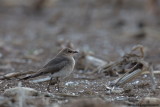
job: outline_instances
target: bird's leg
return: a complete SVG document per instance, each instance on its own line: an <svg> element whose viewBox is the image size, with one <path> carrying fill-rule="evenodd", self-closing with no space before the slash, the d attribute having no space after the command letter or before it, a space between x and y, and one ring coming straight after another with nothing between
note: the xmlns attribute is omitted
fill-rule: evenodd
<svg viewBox="0 0 160 107"><path fill-rule="evenodd" d="M47 87L47 91L50 92L50 85L54 85L57 84L57 87L56 87L58 90L59 92L59 83L60 81L58 77L55 78L53 83L52 79L53 81L53 77L52 76Z"/></svg>
<svg viewBox="0 0 160 107"><path fill-rule="evenodd" d="M50 92L50 86L52 82L53 77L52 76L47 87L47 91Z"/></svg>
<svg viewBox="0 0 160 107"><path fill-rule="evenodd" d="M58 92L59 90L59 84L60 82L59 77L56 77L57 86Z"/></svg>

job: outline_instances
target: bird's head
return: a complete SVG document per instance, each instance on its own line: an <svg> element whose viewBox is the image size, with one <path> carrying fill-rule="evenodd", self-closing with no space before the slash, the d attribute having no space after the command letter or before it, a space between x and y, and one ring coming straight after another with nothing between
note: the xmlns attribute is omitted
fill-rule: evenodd
<svg viewBox="0 0 160 107"><path fill-rule="evenodd" d="M77 53L79 52L70 48L65 48L61 50L59 54L60 55L72 56L76 53Z"/></svg>

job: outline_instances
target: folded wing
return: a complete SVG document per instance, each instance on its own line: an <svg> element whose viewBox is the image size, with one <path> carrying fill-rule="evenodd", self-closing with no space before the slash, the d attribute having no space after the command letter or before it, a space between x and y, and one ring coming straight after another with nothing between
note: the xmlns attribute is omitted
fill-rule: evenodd
<svg viewBox="0 0 160 107"><path fill-rule="evenodd" d="M37 77L48 73L54 74L54 73L59 71L69 64L69 62L70 62L68 58L64 57L57 57L53 59L47 63L44 67L39 70L34 74L27 76L23 78L21 78L21 80L25 80L31 78Z"/></svg>

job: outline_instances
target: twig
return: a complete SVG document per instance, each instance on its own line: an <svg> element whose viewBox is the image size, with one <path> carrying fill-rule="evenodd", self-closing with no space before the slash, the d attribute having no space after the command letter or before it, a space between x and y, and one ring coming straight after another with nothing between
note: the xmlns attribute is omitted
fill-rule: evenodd
<svg viewBox="0 0 160 107"><path fill-rule="evenodd" d="M50 77L44 77L46 78L42 78L30 81L28 82L37 83L46 82L50 80L52 78Z"/></svg>
<svg viewBox="0 0 160 107"><path fill-rule="evenodd" d="M30 74L34 73L34 71L28 71L26 72L19 72L9 73L5 75L0 77L0 80L9 79L14 77L18 77L23 75Z"/></svg>

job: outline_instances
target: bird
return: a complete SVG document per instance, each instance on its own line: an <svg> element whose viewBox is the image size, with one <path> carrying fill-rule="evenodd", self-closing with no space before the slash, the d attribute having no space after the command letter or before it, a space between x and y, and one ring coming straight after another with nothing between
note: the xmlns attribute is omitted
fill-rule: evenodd
<svg viewBox="0 0 160 107"><path fill-rule="evenodd" d="M47 87L47 91L50 91L50 86L52 82L53 77L56 81L57 82L53 83L58 85L58 91L59 89L59 85L60 79L63 79L69 76L72 72L74 70L75 62L74 57L73 59L74 54L78 53L78 51L70 48L65 47L65 48L62 49L56 56L40 69L36 72L35 73L22 78L19 80L27 80L27 79L36 77L41 76L46 74L50 74L50 78L51 76L49 83Z"/></svg>

